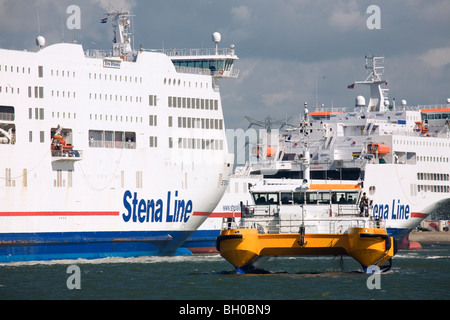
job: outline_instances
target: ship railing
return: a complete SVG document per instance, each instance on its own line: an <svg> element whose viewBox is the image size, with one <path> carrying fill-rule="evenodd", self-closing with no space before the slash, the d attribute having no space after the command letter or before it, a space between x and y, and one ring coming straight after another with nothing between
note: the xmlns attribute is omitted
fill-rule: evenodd
<svg viewBox="0 0 450 320"><path fill-rule="evenodd" d="M150 52L156 52L165 54L170 57L176 57L193 56L197 57L204 56L211 56L215 55L224 56L235 56L235 49L229 48L218 48L217 53L215 48L210 48L190 49L184 48L182 49L142 49L143 51Z"/></svg>
<svg viewBox="0 0 450 320"><path fill-rule="evenodd" d="M52 157L55 158L62 158L73 159L77 159L79 160L83 158L83 151L81 150L72 150L68 151L62 150L51 150Z"/></svg>
<svg viewBox="0 0 450 320"><path fill-rule="evenodd" d="M15 114L13 113L6 113L0 112L0 120L3 121L15 121Z"/></svg>
<svg viewBox="0 0 450 320"><path fill-rule="evenodd" d="M353 112L355 109L355 107L334 107L330 108L320 107L315 107L315 108L313 112L327 112L338 113L342 113Z"/></svg>
<svg viewBox="0 0 450 320"><path fill-rule="evenodd" d="M450 103L446 104L442 104L428 105L421 105L415 106L416 110L429 109L439 109L450 108Z"/></svg>
<svg viewBox="0 0 450 320"><path fill-rule="evenodd" d="M130 141L104 141L92 140L90 141L89 142L89 146L92 148L97 148L116 149L136 149L136 145L134 142Z"/></svg>
<svg viewBox="0 0 450 320"><path fill-rule="evenodd" d="M97 50L89 49L85 51L85 56L88 58L100 59L113 58L119 58L123 61L129 61L133 62L136 60L137 52L138 51L126 52L125 52L120 55L114 54L114 52L110 50Z"/></svg>
<svg viewBox="0 0 450 320"><path fill-rule="evenodd" d="M351 216L355 217L360 216L360 213L357 207L353 206L338 205L338 209L337 216L347 216L347 217Z"/></svg>
<svg viewBox="0 0 450 320"><path fill-rule="evenodd" d="M256 217L238 220L234 219L224 219L223 229L232 229L236 228L247 229L257 229L259 234L284 234L299 233L300 227L304 225L307 233L344 233L350 228L385 228L385 222L381 220L375 220L371 218L360 217L358 218L325 218L303 219L282 219L273 216L271 217Z"/></svg>
<svg viewBox="0 0 450 320"><path fill-rule="evenodd" d="M346 219L344 218L339 219L333 218L326 218L304 219L289 219L280 221L280 228L279 233L283 234L290 233L298 233L301 226L305 227L307 233L344 233L347 229L352 227L357 228L368 228L374 226L370 219L361 217L359 218Z"/></svg>
<svg viewBox="0 0 450 320"><path fill-rule="evenodd" d="M450 108L450 103L445 104L423 105L400 106L396 105L395 109L391 106L390 105L389 110L396 111L417 111L425 109L443 109ZM361 107L334 107L330 108L326 107L316 107L313 112L321 112L342 113L357 112L361 110Z"/></svg>
<svg viewBox="0 0 450 320"><path fill-rule="evenodd" d="M97 50L89 49L85 51L85 56L91 58L96 58L100 59L104 58L113 57L113 53L112 51L102 50Z"/></svg>

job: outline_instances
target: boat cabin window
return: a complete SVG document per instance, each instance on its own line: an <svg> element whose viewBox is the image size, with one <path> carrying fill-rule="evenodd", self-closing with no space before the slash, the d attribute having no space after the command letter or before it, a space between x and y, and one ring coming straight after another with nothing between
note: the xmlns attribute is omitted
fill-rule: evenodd
<svg viewBox="0 0 450 320"><path fill-rule="evenodd" d="M292 193L290 192L281 192L281 204L286 205L288 205L293 204L293 200Z"/></svg>
<svg viewBox="0 0 450 320"><path fill-rule="evenodd" d="M294 204L304 204L305 200L304 193L302 192L296 192L292 195L294 195Z"/></svg>
<svg viewBox="0 0 450 320"><path fill-rule="evenodd" d="M280 194L281 204L286 205L300 205L305 203L305 196L304 192L281 192Z"/></svg>
<svg viewBox="0 0 450 320"><path fill-rule="evenodd" d="M329 204L331 199L331 193L327 191L328 192L307 192L306 195L306 204Z"/></svg>
<svg viewBox="0 0 450 320"><path fill-rule="evenodd" d="M359 191L318 191L296 192L290 192L286 191L278 193L262 192L255 192L252 194L255 205L270 205L274 204L289 205L316 204L320 205L325 204L356 204L359 198Z"/></svg>
<svg viewBox="0 0 450 320"><path fill-rule="evenodd" d="M332 199L332 203L335 204L356 204L357 200L358 200L359 192L349 192L340 191L336 192L333 192Z"/></svg>
<svg viewBox="0 0 450 320"><path fill-rule="evenodd" d="M277 193L253 193L254 201L256 205L262 205L279 204L279 194Z"/></svg>

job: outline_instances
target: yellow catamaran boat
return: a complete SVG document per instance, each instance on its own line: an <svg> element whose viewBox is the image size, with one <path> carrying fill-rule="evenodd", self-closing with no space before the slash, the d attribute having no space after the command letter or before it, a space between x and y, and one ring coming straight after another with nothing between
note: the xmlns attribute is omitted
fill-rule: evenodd
<svg viewBox="0 0 450 320"><path fill-rule="evenodd" d="M293 185L279 184L252 186L251 191L254 205L241 205L242 210L240 221L233 218L226 220L221 234L217 239L217 248L223 258L237 268L238 273L245 273L257 267L269 257L274 256L322 255L349 255L361 264L366 271L369 266L379 266L381 270L386 271L391 267L391 259L397 251L395 240L388 235L381 220L374 220L368 211L370 206L366 203L361 189L358 185L344 184L307 184L307 180L302 187ZM382 265L388 262L387 267Z"/></svg>

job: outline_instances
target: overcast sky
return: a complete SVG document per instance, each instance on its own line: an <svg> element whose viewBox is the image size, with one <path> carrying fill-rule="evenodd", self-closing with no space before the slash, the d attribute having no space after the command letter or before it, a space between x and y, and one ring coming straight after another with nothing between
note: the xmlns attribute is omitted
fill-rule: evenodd
<svg viewBox="0 0 450 320"><path fill-rule="evenodd" d="M244 115L261 120L268 116L278 119L300 115L305 100L314 107L317 93L319 103L329 107L353 106L355 97L360 94L367 96L367 88L346 89L348 84L365 79L364 55L385 55L385 77L389 84L390 98L405 99L409 105L444 103L450 96L450 0L369 1L316 0L86 0L0 0L0 48L36 50L35 39L38 33L46 37L47 45L62 41L70 42L74 36L85 48L110 49L112 37L111 24L99 24L109 4L118 9L130 10L134 13L135 47L154 48L191 48L212 47L211 34L216 31L221 32L223 48L235 43L236 52L240 59L235 66L241 70L240 79L221 79L221 94L227 128L248 128ZM71 4L81 8L81 30L69 30L65 23L70 16L66 11ZM371 4L380 7L380 29L369 29L366 21L375 22L373 12L366 13Z"/></svg>

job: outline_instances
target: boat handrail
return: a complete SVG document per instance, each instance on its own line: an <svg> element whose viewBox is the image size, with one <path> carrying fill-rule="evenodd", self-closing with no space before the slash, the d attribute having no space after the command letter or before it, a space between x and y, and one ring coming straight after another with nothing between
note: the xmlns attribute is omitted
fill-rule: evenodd
<svg viewBox="0 0 450 320"><path fill-rule="evenodd" d="M385 229L385 220L374 219L371 217L355 217L347 218L343 217L337 218L323 218L293 219L280 219L266 216L266 218L258 217L259 218L241 219L239 221L235 218L223 218L222 225L222 230L233 229L258 229L258 233L263 234L283 234L298 233L301 225L305 226L307 228L313 228L319 225L319 223L329 223L329 232L346 232L341 226L345 225L345 229L349 227L368 228L376 228Z"/></svg>

